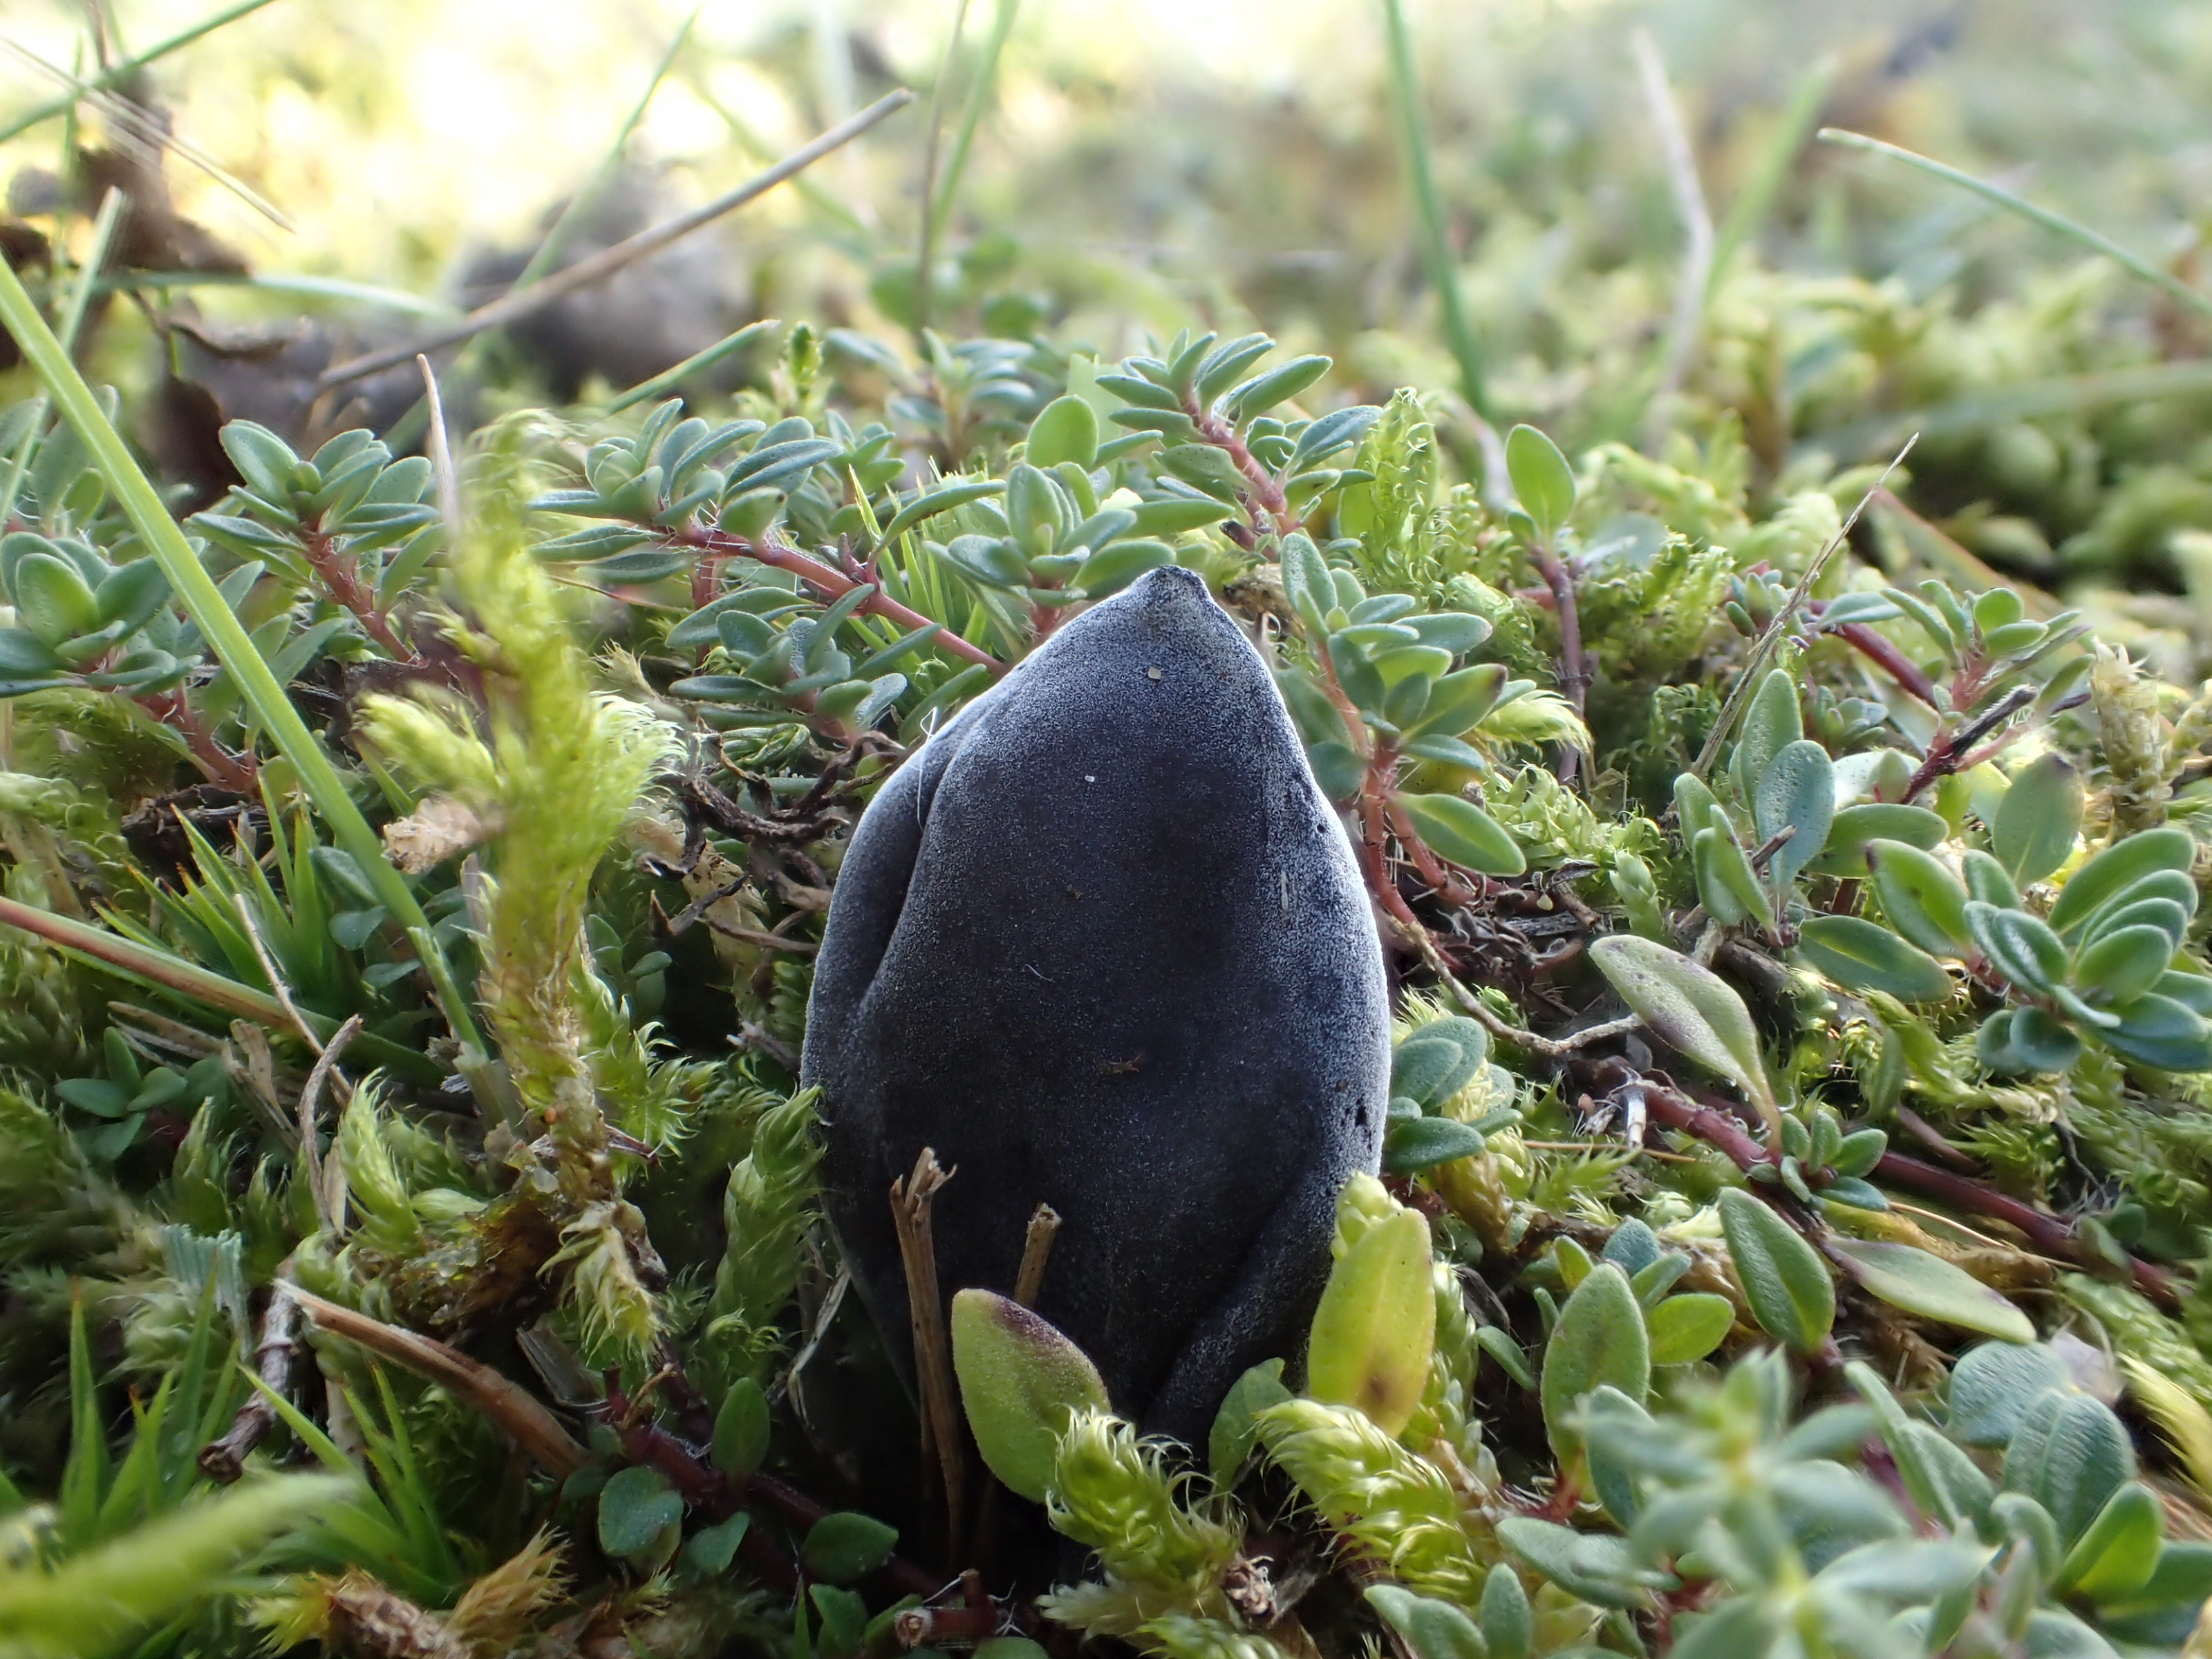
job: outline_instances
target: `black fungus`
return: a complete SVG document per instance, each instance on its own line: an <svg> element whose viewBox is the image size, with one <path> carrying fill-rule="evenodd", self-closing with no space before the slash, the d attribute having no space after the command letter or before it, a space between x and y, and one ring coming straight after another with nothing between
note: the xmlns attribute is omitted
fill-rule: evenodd
<svg viewBox="0 0 2212 1659"><path fill-rule="evenodd" d="M1334 1195L1351 1173L1376 1169L1389 1073L1389 1007L1376 929L1345 829L1316 787L1284 705L1260 657L1191 572L1165 568L1079 617L917 751L870 804L844 860L815 975L802 1073L823 1089L829 1212L859 1289L901 1360L911 1364L905 1285L887 1194L927 1145L955 1175L933 1212L941 1286L1012 1288L1031 1212L1048 1202L1063 1218L1038 1309L1093 1357L1121 1413L1200 1444L1221 1396L1243 1369L1270 1355L1297 1357L1328 1267Z"/></svg>

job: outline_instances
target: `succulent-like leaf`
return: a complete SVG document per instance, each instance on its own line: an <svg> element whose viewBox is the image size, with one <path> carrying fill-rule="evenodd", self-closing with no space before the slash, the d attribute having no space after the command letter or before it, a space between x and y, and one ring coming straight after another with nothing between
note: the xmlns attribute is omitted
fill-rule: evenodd
<svg viewBox="0 0 2212 1659"><path fill-rule="evenodd" d="M1293 1397L1282 1380L1284 1361L1275 1358L1243 1372L1226 1394L1210 1431L1207 1449L1209 1471L1217 1487L1226 1492L1233 1486L1237 1473L1257 1443L1258 1413Z"/></svg>
<svg viewBox="0 0 2212 1659"><path fill-rule="evenodd" d="M1769 900L1746 853L1725 828L1712 824L1697 833L1692 842L1692 865L1699 900L1713 920L1728 927L1756 917L1763 922L1771 921Z"/></svg>
<svg viewBox="0 0 2212 1659"><path fill-rule="evenodd" d="M1739 1188L1723 1190L1718 1203L1728 1248L1754 1317L1767 1332L1801 1353L1817 1352L1832 1326L1836 1308L1833 1282L1819 1255L1807 1241L1765 1204Z"/></svg>
<svg viewBox="0 0 2212 1659"><path fill-rule="evenodd" d="M642 1559L655 1553L671 1531L680 1524L684 1509L683 1500L659 1471L642 1465L617 1470L600 1492L598 1510L598 1540L604 1553L619 1559Z"/></svg>
<svg viewBox="0 0 2212 1659"><path fill-rule="evenodd" d="M2163 1540L2164 1510L2155 1492L2139 1482L2130 1481L2114 1493L2069 1552L2058 1571L2055 1588L2101 1601L2121 1599L2147 1584L2156 1567Z"/></svg>
<svg viewBox="0 0 2212 1659"><path fill-rule="evenodd" d="M810 1574L835 1584L849 1584L865 1577L889 1559L898 1537L897 1530L872 1516L856 1511L835 1511L812 1524L800 1547L800 1560Z"/></svg>
<svg viewBox="0 0 2212 1659"><path fill-rule="evenodd" d="M1491 816L1461 796L1430 793L1397 795L1394 800L1431 848L1453 862L1485 875L1515 876L1527 870L1526 856L1510 834Z"/></svg>
<svg viewBox="0 0 2212 1659"><path fill-rule="evenodd" d="M2034 1324L2006 1297L1972 1278L1958 1267L1917 1247L1899 1243L1837 1238L1832 1247L1845 1259L1860 1285L1881 1300L1919 1316L2023 1345L2035 1341Z"/></svg>
<svg viewBox="0 0 2212 1659"><path fill-rule="evenodd" d="M1308 1394L1316 1401L1355 1407L1385 1432L1395 1435L1403 1429L1419 1405L1434 1342L1436 1315L1428 1224L1417 1212L1401 1209L1363 1231L1335 1264L1314 1316L1308 1357Z"/></svg>
<svg viewBox="0 0 2212 1659"><path fill-rule="evenodd" d="M2168 827L2148 830L2116 841L2082 864L2066 881L2049 915L2050 925L2063 936L2071 938L2096 910L2143 878L2160 872L2188 872L2196 854L2196 842L2186 830Z"/></svg>
<svg viewBox="0 0 2212 1659"><path fill-rule="evenodd" d="M1966 925L1972 940L1995 969L2026 993L2049 997L2065 980L2068 970L2067 952L2062 940L2043 921L2025 912L1972 899L1966 907Z"/></svg>
<svg viewBox="0 0 2212 1659"><path fill-rule="evenodd" d="M1378 1583L1369 1586L1364 1592L1366 1599L1409 1645L1418 1659L1489 1659L1489 1647L1475 1621L1450 1602L1415 1594L1395 1584Z"/></svg>
<svg viewBox="0 0 2212 1659"><path fill-rule="evenodd" d="M1705 1358L1725 1340L1735 1322L1735 1306L1724 1297L1710 1293L1684 1293L1666 1297L1646 1314L1651 1364L1655 1366L1687 1363Z"/></svg>
<svg viewBox="0 0 2212 1659"><path fill-rule="evenodd" d="M1594 1389L1607 1385L1640 1403L1649 1388L1652 1355L1644 1316L1626 1276L1616 1264L1607 1262L1595 1265L1567 1297L1545 1348L1540 1391L1547 1434L1563 1462L1575 1456L1582 1441L1573 1417L1583 1399Z"/></svg>
<svg viewBox="0 0 2212 1659"><path fill-rule="evenodd" d="M1788 831L1788 838L1769 856L1768 878L1778 890L1789 886L1802 868L1813 860L1828 839L1834 812L1834 768L1826 750L1815 742L1800 740L1786 744L1769 763L1759 781L1754 799L1754 817L1762 843Z"/></svg>
<svg viewBox="0 0 2212 1659"><path fill-rule="evenodd" d="M1765 673L1746 710L1736 748L1731 757L1731 769L1744 796L1754 798L1769 767L1785 748L1805 738L1796 680L1786 671L1777 667Z"/></svg>
<svg viewBox="0 0 2212 1659"><path fill-rule="evenodd" d="M1104 1383L1086 1356L1048 1322L1007 1297L972 1286L955 1293L950 1317L954 1365L965 1414L984 1462L1007 1488L1034 1501L1043 1498L1052 1474L1059 1438L1075 1412L1109 1408Z"/></svg>
<svg viewBox="0 0 2212 1659"><path fill-rule="evenodd" d="M1029 428L1024 453L1029 464L1048 470L1064 460L1088 468L1095 463L1099 439L1098 416L1087 399L1071 393L1052 401L1038 415Z"/></svg>
<svg viewBox="0 0 2212 1659"><path fill-rule="evenodd" d="M2074 766L2056 754L2039 757L2014 776L1990 827L1993 853L2017 885L2038 882L2057 869L2070 854L2081 823L2084 802L2083 785Z"/></svg>
<svg viewBox="0 0 2212 1659"><path fill-rule="evenodd" d="M1566 523L1577 501L1577 488L1572 470L1553 441L1535 428L1518 424L1509 433L1505 447L1508 476L1522 507L1547 539Z"/></svg>
<svg viewBox="0 0 2212 1659"><path fill-rule="evenodd" d="M1757 1031L1739 994L1711 971L1668 947L1632 935L1612 935L1591 945L1590 957L1629 1006L1666 1042L1738 1085L1759 1108L1771 1128L1778 1129L1778 1109L1765 1074Z"/></svg>
<svg viewBox="0 0 2212 1659"><path fill-rule="evenodd" d="M1891 930L1857 916L1821 915L1807 919L1800 927L1799 954L1811 965L1848 990L1878 990L1905 1002L1940 1002L1950 997L1956 987L1936 958L1905 941Z"/></svg>
<svg viewBox="0 0 2212 1659"><path fill-rule="evenodd" d="M731 1476L743 1477L757 1470L765 1460L769 1444L771 1424L769 1405L762 1386L751 1377L739 1377L730 1389L716 1417L712 1449L714 1464Z"/></svg>
<svg viewBox="0 0 2212 1659"><path fill-rule="evenodd" d="M1915 946L1936 957L1960 957L1972 943L1965 917L1968 896L1965 885L1938 860L1919 848L1901 842L1877 839L1869 843L1865 854L1874 891L1891 927Z"/></svg>

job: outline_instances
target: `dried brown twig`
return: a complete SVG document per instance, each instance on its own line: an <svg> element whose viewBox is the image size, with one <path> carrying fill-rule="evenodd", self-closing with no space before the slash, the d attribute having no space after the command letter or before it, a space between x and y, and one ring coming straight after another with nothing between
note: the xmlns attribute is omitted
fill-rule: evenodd
<svg viewBox="0 0 2212 1659"><path fill-rule="evenodd" d="M311 1193L320 1225L327 1231L333 1225L335 1205L325 1191L325 1176L319 1162L316 1127L319 1103L326 1079L343 1088L343 1078L336 1076L334 1069L343 1051L362 1028L360 1014L350 1016L321 1049L301 1093L298 1109L298 1123L301 1147L309 1171Z"/></svg>
<svg viewBox="0 0 2212 1659"><path fill-rule="evenodd" d="M1062 1219L1049 1205L1040 1203L1027 1224L1023 1256L1017 1279L1013 1299L1024 1308L1034 1308L1041 1291L1052 1246L1062 1224Z"/></svg>
<svg viewBox="0 0 2212 1659"><path fill-rule="evenodd" d="M906 1274L916 1372L921 1397L923 1455L941 1483L947 1514L947 1554L957 1557L961 1552L963 1521L966 1512L965 1455L945 1313L938 1281L931 1219L933 1199L954 1174L939 1166L933 1148L923 1148L908 1178L893 1182L889 1196Z"/></svg>
<svg viewBox="0 0 2212 1659"><path fill-rule="evenodd" d="M527 317L568 295L605 281L626 266L658 252L709 222L748 203L857 137L914 100L911 90L898 88L731 191L476 309L457 322L410 343L358 356L332 366L318 377L318 392L370 375Z"/></svg>
<svg viewBox="0 0 2212 1659"><path fill-rule="evenodd" d="M1637 1029L1644 1022L1633 1013L1585 1028L1559 1038L1548 1038L1504 1021L1453 975L1427 928L1419 928L1413 942L1426 963L1466 1012L1495 1036L1540 1058L1558 1059Z"/></svg>
<svg viewBox="0 0 2212 1659"><path fill-rule="evenodd" d="M289 1393L292 1366L297 1351L301 1304L292 1284L281 1275L272 1285L255 1350L256 1373L268 1392L255 1392L242 1404L228 1431L202 1449L198 1460L201 1471L217 1484L229 1485L241 1478L245 1459L273 1429L277 1417L270 1395L281 1397Z"/></svg>
<svg viewBox="0 0 2212 1659"><path fill-rule="evenodd" d="M440 1341L385 1322L294 1287L289 1291L317 1328L354 1343L374 1354L447 1389L454 1397L489 1418L550 1474L563 1478L590 1462L589 1454L541 1402L502 1375Z"/></svg>

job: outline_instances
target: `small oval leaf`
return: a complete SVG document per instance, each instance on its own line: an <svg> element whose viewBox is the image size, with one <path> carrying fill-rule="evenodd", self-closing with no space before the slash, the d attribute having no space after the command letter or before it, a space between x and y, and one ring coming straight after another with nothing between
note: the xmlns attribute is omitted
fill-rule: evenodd
<svg viewBox="0 0 2212 1659"><path fill-rule="evenodd" d="M2040 881L2062 866L2070 853L2081 823L2084 805L2083 785L2075 768L2060 755L2045 754L2014 775L1990 826L1992 852L2017 885Z"/></svg>
<svg viewBox="0 0 2212 1659"><path fill-rule="evenodd" d="M1646 1315L1651 1364L1656 1366L1688 1363L1705 1358L1724 1340L1735 1321L1735 1308L1725 1297L1710 1293L1683 1293L1667 1297Z"/></svg>
<svg viewBox="0 0 2212 1659"><path fill-rule="evenodd" d="M1832 1248L1846 1259L1854 1278L1873 1296L1908 1313L2014 1343L2033 1344L2036 1334L2033 1324L2009 1299L1940 1257L1911 1245L1837 1237Z"/></svg>
<svg viewBox="0 0 2212 1659"><path fill-rule="evenodd" d="M1955 986L1939 962L1887 928L1858 916L1823 915L1809 918L1801 926L1799 951L1803 959L1844 989L1881 991L1906 1002L1931 1002L1948 1000Z"/></svg>
<svg viewBox="0 0 2212 1659"><path fill-rule="evenodd" d="M954 1364L964 1411L984 1462L1007 1488L1035 1502L1042 1499L1052 1473L1059 1438L1073 1413L1085 1409L1108 1410L1107 1391L1095 1367L1076 1346L1048 1322L1011 1299L981 1289L968 1288L954 1295L950 1319Z"/></svg>
<svg viewBox="0 0 2212 1659"><path fill-rule="evenodd" d="M1525 872L1526 857L1512 836L1487 813L1460 796L1443 794L1399 794L1394 799L1430 848L1462 867L1486 875L1513 876Z"/></svg>
<svg viewBox="0 0 2212 1659"><path fill-rule="evenodd" d="M1427 1376L1434 1336L1435 1308L1431 1242L1427 1223L1414 1211L1401 1209L1364 1231L1334 1265L1312 1322L1308 1364L1308 1395L1322 1402L1352 1406L1394 1436L1411 1419Z"/></svg>
<svg viewBox="0 0 2212 1659"><path fill-rule="evenodd" d="M1622 998L1665 1042L1737 1084L1759 1109L1771 1127L1778 1123L1778 1111L1765 1073L1757 1030L1740 995L1723 980L1679 952L1635 935L1616 934L1597 940L1590 947L1590 957Z"/></svg>
<svg viewBox="0 0 2212 1659"><path fill-rule="evenodd" d="M1085 398L1070 392L1047 404L1030 427L1024 457L1030 465L1048 470L1064 461L1071 461L1087 469L1095 464L1099 439L1099 427L1096 411Z"/></svg>
<svg viewBox="0 0 2212 1659"><path fill-rule="evenodd" d="M1719 1206L1727 1246L1754 1316L1768 1333L1803 1354L1818 1351L1832 1325L1836 1310L1834 1287L1826 1267L1813 1247L1765 1204L1740 1188L1729 1188L1720 1194Z"/></svg>
<svg viewBox="0 0 2212 1659"><path fill-rule="evenodd" d="M1522 507L1548 540L1566 523L1577 501L1577 489L1573 471L1558 447L1545 433L1523 423L1510 429L1505 447L1507 471L1515 494Z"/></svg>
<svg viewBox="0 0 2212 1659"><path fill-rule="evenodd" d="M1545 1350L1539 1389L1547 1431L1557 1454L1565 1461L1579 1450L1580 1435L1571 1419L1583 1398L1596 1387L1610 1386L1639 1404L1649 1389L1652 1354L1644 1317L1628 1277L1616 1263L1599 1262L1583 1278L1562 1308Z"/></svg>

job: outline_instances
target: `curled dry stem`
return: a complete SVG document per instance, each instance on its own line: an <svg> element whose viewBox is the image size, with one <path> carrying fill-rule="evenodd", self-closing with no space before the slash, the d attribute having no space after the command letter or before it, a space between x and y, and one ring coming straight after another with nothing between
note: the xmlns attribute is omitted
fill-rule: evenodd
<svg viewBox="0 0 2212 1659"><path fill-rule="evenodd" d="M320 1226L327 1231L333 1227L337 1204L327 1188L330 1184L318 1154L317 1121L319 1103L326 1081L335 1083L341 1091L346 1090L343 1079L334 1072L338 1060L362 1027L360 1015L350 1016L321 1049L302 1091L298 1105L298 1128L301 1153L307 1162L311 1193Z"/></svg>
<svg viewBox="0 0 2212 1659"><path fill-rule="evenodd" d="M276 1415L270 1396L283 1396L289 1393L292 1369L297 1348L301 1306L289 1278L282 1271L271 1288L255 1349L255 1372L268 1392L255 1392L241 1405L227 1432L202 1448L198 1466L209 1479L222 1486L235 1483L243 1474L244 1460L273 1429Z"/></svg>
<svg viewBox="0 0 2212 1659"><path fill-rule="evenodd" d="M454 1397L487 1417L549 1473L563 1479L589 1462L589 1455L544 1405L502 1375L440 1341L385 1322L295 1287L290 1291L316 1328L351 1342L411 1373L446 1388Z"/></svg>
<svg viewBox="0 0 2212 1659"><path fill-rule="evenodd" d="M1414 941L1424 960L1462 1009L1496 1037L1540 1058L1559 1059L1636 1030L1644 1024L1640 1017L1631 1014L1587 1027L1559 1038L1549 1038L1504 1021L1452 973L1431 933L1422 927Z"/></svg>

